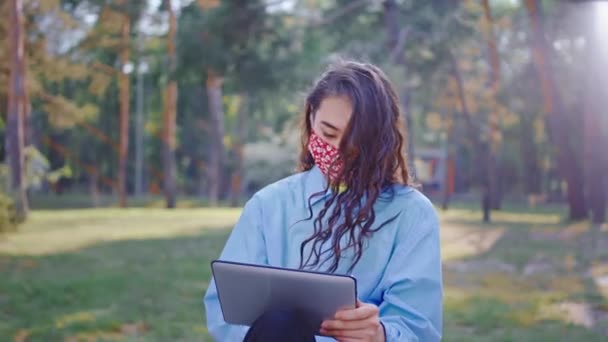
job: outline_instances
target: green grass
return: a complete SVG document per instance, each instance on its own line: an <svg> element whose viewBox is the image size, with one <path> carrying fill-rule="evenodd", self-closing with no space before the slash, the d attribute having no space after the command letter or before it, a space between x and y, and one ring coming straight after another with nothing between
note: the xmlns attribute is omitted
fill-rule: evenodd
<svg viewBox="0 0 608 342"><path fill-rule="evenodd" d="M30 198L30 204L33 209L38 210L84 209L92 207L93 203L89 194L81 193L68 193L70 192L59 195L51 193L47 194L39 193L33 194ZM126 205L133 208L137 207L154 208L164 208L165 204L164 196L147 194L142 196L130 196ZM204 207L209 205L209 201L199 196L181 196L177 206L188 208ZM98 195L98 200L96 204L99 208L117 208L119 205L117 196L103 193ZM227 201L219 205L228 205ZM245 198L241 198L241 203L244 203Z"/></svg>
<svg viewBox="0 0 608 342"><path fill-rule="evenodd" d="M140 208L124 210L114 209L36 211L18 233L0 237L0 341L210 341L205 325L202 297L210 279L209 262L218 255L239 212L233 209L180 209L173 211ZM444 341L565 341L574 340L599 341L606 337L596 331L569 323L567 317L550 309L563 302L590 302L597 308L607 307L606 298L580 270L566 261L573 258L576 265L578 246L575 240L554 239L553 235L573 228L562 223L558 211L539 213L509 211L495 214L496 223L484 225L477 222L478 213L464 208L442 214L442 238L446 267L444 272L446 293ZM512 265L516 271L508 273L498 270L454 270L448 266L453 262L468 263L494 259ZM526 276L521 273L528 263L539 258L553 266L550 272ZM539 232L546 234L546 239L531 238Z"/></svg>

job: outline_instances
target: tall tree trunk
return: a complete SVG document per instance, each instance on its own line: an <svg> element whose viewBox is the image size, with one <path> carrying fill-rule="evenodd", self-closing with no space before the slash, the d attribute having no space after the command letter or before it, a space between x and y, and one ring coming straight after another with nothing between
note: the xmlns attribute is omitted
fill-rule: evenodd
<svg viewBox="0 0 608 342"><path fill-rule="evenodd" d="M222 174L224 151L224 145L223 141L224 135L224 120L222 94L222 90L223 78L215 74L212 70L208 70L207 75L207 91L208 97L212 136L212 142L210 152L209 161L207 166L208 184L208 195L211 205L217 205L220 196L222 181Z"/></svg>
<svg viewBox="0 0 608 342"><path fill-rule="evenodd" d="M207 169L206 158L207 150L203 149L199 149L193 153L192 157L196 166L197 183L196 186L196 195L202 198L206 197L207 193ZM210 107L207 102L206 89L206 84L201 84L200 86L196 86L194 93L197 98L201 100L197 102L197 111L203 112ZM209 122L200 116L194 124L202 136L211 137L209 126Z"/></svg>
<svg viewBox="0 0 608 342"><path fill-rule="evenodd" d="M445 159L444 162L444 166L442 178L442 210L448 210L451 192L451 181L450 179L451 175L450 171L451 151L451 145L450 147L452 132L452 127L448 127L445 124L444 138L443 136L442 146L443 154ZM448 122L448 118L444 109L442 116L444 123Z"/></svg>
<svg viewBox="0 0 608 342"><path fill-rule="evenodd" d="M122 26L122 36L120 56L121 68L119 75L120 108L119 147L119 159L118 182L119 201L120 207L126 207L127 203L127 192L126 188L127 174L127 165L129 129L129 100L130 102L129 76L125 71L125 66L129 63L130 49L129 51L130 39L130 19L128 15L124 14Z"/></svg>
<svg viewBox="0 0 608 342"><path fill-rule="evenodd" d="M576 149L569 139L564 138L572 135L567 124L568 118L560 95L556 88L550 67L549 50L546 42L540 13L541 9L538 0L526 0L525 3L528 14L533 35L532 44L532 50L535 64L540 80L543 97L543 110L548 125L549 137L556 146L557 164L558 169L567 183L567 194L570 212L570 220L577 220L587 218L587 207L584 194L584 177L576 160L577 156Z"/></svg>
<svg viewBox="0 0 608 342"><path fill-rule="evenodd" d="M538 158L537 146L534 140L533 129L533 120L523 114L520 118L520 145L523 162L522 173L524 176L524 192L529 195L534 194L538 194L541 192L540 179L540 172Z"/></svg>
<svg viewBox="0 0 608 342"><path fill-rule="evenodd" d="M406 135L407 141L407 155L408 169L410 174L412 178L416 178L415 159L414 133L413 126L413 119L411 113L410 99L411 95L411 91L405 83L402 87L401 92L400 100L403 113L405 127L404 131Z"/></svg>
<svg viewBox="0 0 608 342"><path fill-rule="evenodd" d="M235 164L235 168L232 177L231 205L235 207L239 205L239 200L242 194L242 187L244 175L244 161L243 150L247 135L247 130L249 114L249 95L246 93L241 94L241 99L237 122L236 134L236 138L234 142L234 149L236 161Z"/></svg>
<svg viewBox="0 0 608 342"><path fill-rule="evenodd" d="M412 128L413 122L410 105L411 90L407 84L408 66L405 57L405 46L409 37L410 27L406 26L400 27L398 15L399 9L395 0L386 0L383 2L384 12L384 21L388 39L387 42L390 63L401 66L403 71L402 78L403 76L402 84L399 91L401 108L403 112L404 122L407 141L407 156L408 166L411 176L415 178L415 162L414 131Z"/></svg>
<svg viewBox="0 0 608 342"><path fill-rule="evenodd" d="M483 213L483 222L490 222L491 218L491 201L487 167L489 164L488 159L490 155L488 151L489 146L481 142L479 135L479 129L476 127L469 111L466 99L464 85L456 57L450 52L448 52L448 57L450 64L452 76L456 80L458 97L462 108L462 113L465 119L468 134L472 142L474 152L475 168L477 174L477 178L481 181L482 191L481 205Z"/></svg>
<svg viewBox="0 0 608 342"><path fill-rule="evenodd" d="M99 187L98 188L99 174L96 172L93 172L89 173L89 190L91 201L91 203L92 207L96 208L100 206Z"/></svg>
<svg viewBox="0 0 608 342"><path fill-rule="evenodd" d="M488 154L489 152L487 170L489 197L490 202L493 209L500 209L501 203L501 190L499 186L499 179L500 159L498 155L499 147L498 136L500 132L498 114L496 108L493 108L488 118L489 131L490 133L488 139L489 145ZM484 33L488 48L489 63L490 67L489 86L494 100L496 103L499 88L500 78L500 60L493 28L494 24L493 18L488 0L482 0L482 6L484 10L484 16L485 28Z"/></svg>
<svg viewBox="0 0 608 342"><path fill-rule="evenodd" d="M138 48L138 68L136 69L137 75L136 103L135 138L135 159L134 182L134 192L136 196L141 196L144 191L144 184L143 180L144 168L144 93L144 74L140 67L144 61L142 54L142 35L138 32L137 44Z"/></svg>
<svg viewBox="0 0 608 342"><path fill-rule="evenodd" d="M10 14L8 49L11 55L10 62L10 74L8 94L6 142L5 147L10 173L9 190L15 201L17 214L22 217L26 217L29 211L29 206L26 191L24 148L25 142L25 120L29 115L27 111L29 106L26 102L26 94L25 53L23 23L23 5L21 0L10 0L9 6Z"/></svg>
<svg viewBox="0 0 608 342"><path fill-rule="evenodd" d="M175 78L175 74L177 62L176 57L175 45L177 26L177 22L175 13L172 7L172 0L166 2L169 15L169 32L167 40L169 63L169 81L166 90L165 103L163 131L163 148L164 190L167 208L175 208L176 203L176 173L175 150L176 146L175 137L177 94L177 82Z"/></svg>

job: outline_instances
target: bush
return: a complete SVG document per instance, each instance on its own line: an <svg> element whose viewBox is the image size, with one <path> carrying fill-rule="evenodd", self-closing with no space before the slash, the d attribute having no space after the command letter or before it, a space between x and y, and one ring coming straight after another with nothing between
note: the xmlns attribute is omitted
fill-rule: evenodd
<svg viewBox="0 0 608 342"><path fill-rule="evenodd" d="M12 199L8 196L0 192L0 233L4 232L15 231L20 220L18 219Z"/></svg>
<svg viewBox="0 0 608 342"><path fill-rule="evenodd" d="M265 186L293 173L295 168L297 157L297 149L287 144L282 144L278 142L257 142L246 145L244 153L245 171L245 181L246 187L250 192L254 192Z"/></svg>

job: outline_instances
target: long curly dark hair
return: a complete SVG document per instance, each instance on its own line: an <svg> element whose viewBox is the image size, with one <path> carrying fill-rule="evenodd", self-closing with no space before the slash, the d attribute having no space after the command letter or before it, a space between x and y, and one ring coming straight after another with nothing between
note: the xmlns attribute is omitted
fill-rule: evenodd
<svg viewBox="0 0 608 342"><path fill-rule="evenodd" d="M354 259L347 272L351 272L362 256L364 241L387 224L395 220L397 215L374 227L376 216L373 205L382 193L392 188L393 184L409 185L409 175L405 157L405 137L397 94L384 72L374 65L348 61L343 61L333 65L318 79L307 97L302 124L301 152L299 159L298 171L308 171L316 164L308 148L315 113L324 99L331 96L338 96L348 98L354 109L339 146L340 156L344 164L341 174L333 181L328 182L326 189L311 196L308 200L309 217L304 220L311 220L313 215L312 202L314 198L332 190L323 208L314 220L314 233L300 244L300 269L318 267L331 262L326 272L335 273L345 250L354 249ZM309 244L313 244L309 255L305 258L305 247ZM346 191L339 191L339 184L346 185ZM347 238L345 246L341 246L341 240ZM330 247L322 247L331 239Z"/></svg>

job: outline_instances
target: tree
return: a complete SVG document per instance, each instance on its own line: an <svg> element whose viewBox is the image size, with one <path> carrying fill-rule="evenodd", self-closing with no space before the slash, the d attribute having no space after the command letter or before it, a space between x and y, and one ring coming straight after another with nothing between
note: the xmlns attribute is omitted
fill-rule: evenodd
<svg viewBox="0 0 608 342"><path fill-rule="evenodd" d="M405 57L405 50L412 27L407 25L401 27L399 19L399 9L395 0L387 0L383 2L384 12L384 19L386 27L388 47L390 63L401 66L403 72L402 76L407 79L409 71ZM408 82L403 82L399 91L402 111L404 116L405 130L407 133L407 151L409 167L413 177L415 177L415 168L414 159L415 155L414 140L414 132L412 125L413 121L410 107L411 91Z"/></svg>
<svg viewBox="0 0 608 342"><path fill-rule="evenodd" d="M208 197L212 205L216 205L220 197L220 191L223 179L222 172L225 151L224 148L224 137L225 133L224 126L224 118L222 88L225 79L210 67L207 71L207 78L206 87L209 106L211 133L212 140L211 144L209 160L207 168L208 186Z"/></svg>
<svg viewBox="0 0 608 342"><path fill-rule="evenodd" d="M556 146L557 167L567 183L567 194L570 211L569 216L572 221L587 218L587 207L584 194L584 178L580 165L575 162L577 153L572 141L566 137L572 135L566 122L571 121L565 116L566 110L560 94L557 90L551 69L551 59L545 36L543 16L541 14L541 4L536 0L526 0L525 4L529 19L532 35L532 50L534 63L539 76L543 99L543 110L548 125L550 138Z"/></svg>
<svg viewBox="0 0 608 342"><path fill-rule="evenodd" d="M163 188L165 195L167 208L174 208L176 203L176 173L175 152L176 144L175 139L176 129L177 95L176 66L177 60L175 44L177 31L177 21L175 12L173 8L173 2L170 0L166 0L163 4L169 16L169 30L167 38L167 52L169 60L168 71L169 77L165 92L165 104L163 116L163 133L162 137L163 143L163 165L164 177Z"/></svg>
<svg viewBox="0 0 608 342"><path fill-rule="evenodd" d="M59 132L77 126L86 130L95 138L104 135L89 122L97 117L97 108L91 96L76 96L75 89L81 86L79 95L87 91L89 83L96 84L93 88L104 88L97 81L103 79L96 71L90 69L85 65L81 55L77 57L69 44L58 44L57 42L71 42L73 35L67 40L61 39L76 29L81 29L77 18L69 13L69 6L62 6L63 2L59 0L50 0L42 2L24 1L23 6L24 32L27 32L27 38L24 42L24 48L27 61L24 65L26 78L25 99L26 105L25 110L28 114L25 121L25 144L36 148L48 155L53 168L60 168L64 166L65 158L47 144L51 137L68 136ZM4 85L8 85L9 58L0 58L0 78ZM91 144L76 144L71 144L70 149L81 151L80 145L87 147L87 156L92 154ZM7 38L8 23L3 22L0 26L0 38ZM0 87L0 103L6 103L8 87ZM14 51L7 46L0 46L0 56L6 56ZM9 17L8 3L4 2L0 8L5 15Z"/></svg>
<svg viewBox="0 0 608 342"><path fill-rule="evenodd" d="M498 136L500 132L498 125L499 118L495 106L492 106L488 121L489 131L488 141L487 172L487 198L484 202L489 202L489 206L493 209L500 209L501 198L498 170L499 170L498 151L499 147ZM489 81L488 83L495 104L499 89L500 79L500 60L494 32L494 21L490 5L488 0L483 0L482 4L484 15L483 26L483 31L487 43L490 69ZM491 209L484 207L484 212Z"/></svg>
<svg viewBox="0 0 608 342"><path fill-rule="evenodd" d="M119 0L83 0L81 1L72 1L73 5L72 12L78 13L79 6L84 6L85 10L96 14L96 20L83 38L75 48L80 58L92 60L91 66L96 70L105 75L106 87L101 87L97 93L100 98L100 105L104 112L117 112L117 126L110 125L111 118L104 115L103 119L108 121L107 134L112 134L118 125L118 135L115 139L118 143L112 143L107 153L108 157L117 155L117 163L110 159L108 164L109 168L105 173L114 175L117 179L117 189L120 207L125 207L127 203L128 168L130 108L130 76L133 66L130 60L131 54L132 35L146 5L146 2ZM90 86L91 90L95 89L93 81Z"/></svg>
<svg viewBox="0 0 608 342"><path fill-rule="evenodd" d="M250 97L246 92L240 95L239 108L235 132L234 146L235 160L235 164L231 184L232 187L231 192L231 206L238 206L242 190L244 174L244 145L246 141L247 133L247 126L250 122L249 117L251 115L250 106Z"/></svg>
<svg viewBox="0 0 608 342"><path fill-rule="evenodd" d="M240 0L231 2L208 2L201 7L199 2L184 7L179 19L178 46L180 84L199 82L204 85L206 96L193 99L203 106L195 120L180 115L181 119L193 122L206 133L204 137L196 137L203 141L204 150L191 157L205 160L204 171L198 173L204 180L203 187L211 203L215 203L231 189L233 204L240 195L244 171L241 150L250 133L256 131L244 125L239 128L250 117L262 111L255 111L270 102L283 102L276 93L294 89L301 79L286 75L296 69L290 67L297 63L299 54L303 51L299 34L294 34L294 19L283 13L267 11L267 2L259 0L253 1ZM236 110L227 110L226 102L238 103ZM264 121L271 115L266 112L259 114ZM194 132L187 132L186 136L190 139ZM186 107L189 101L181 99ZM264 100L256 100L264 95Z"/></svg>
<svg viewBox="0 0 608 342"><path fill-rule="evenodd" d="M476 174L481 181L482 189L482 197L483 221L488 223L491 219L490 204L490 196L488 174L489 174L488 167L487 158L490 152L487 150L488 146L481 141L479 130L474 123L467 98L464 81L456 58L453 53L449 52L451 74L455 82L457 91L457 97L460 105L460 109L466 122L467 131L473 146Z"/></svg>
<svg viewBox="0 0 608 342"><path fill-rule="evenodd" d="M26 102L26 81L25 40L23 10L23 4L21 0L9 0L10 23L9 28L8 50L11 54L9 70L10 74L7 115L6 154L8 159L10 178L9 191L14 195L17 214L22 217L26 217L29 210L24 173L25 169L24 149L25 141L25 120L29 115L28 110L29 106Z"/></svg>
<svg viewBox="0 0 608 342"><path fill-rule="evenodd" d="M129 136L129 118L130 96L130 87L129 76L126 69L129 62L130 54L130 45L131 21L128 15L122 14L121 26L120 61L121 69L119 75L120 100L119 150L118 185L119 205L124 208L127 204L127 192L126 188L127 174L127 164Z"/></svg>

